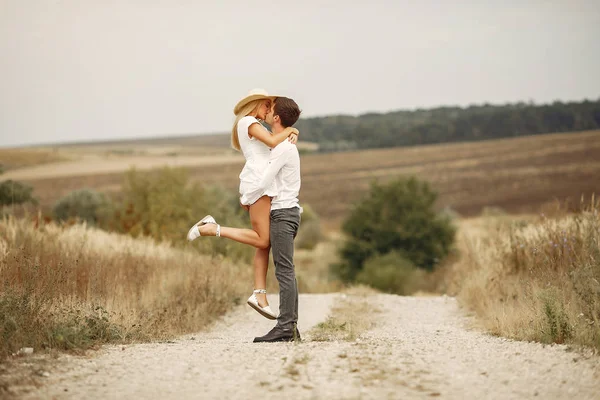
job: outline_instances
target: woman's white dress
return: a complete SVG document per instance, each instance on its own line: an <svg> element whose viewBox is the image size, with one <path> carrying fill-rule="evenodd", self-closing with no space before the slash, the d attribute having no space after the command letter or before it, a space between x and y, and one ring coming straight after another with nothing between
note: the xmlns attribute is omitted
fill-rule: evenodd
<svg viewBox="0 0 600 400"><path fill-rule="evenodd" d="M255 117L247 116L240 119L237 126L237 133L241 150L246 160L246 162L239 176L240 182L239 191L241 204L250 205L246 194L257 189L261 180L264 171L268 165L271 149L266 145L260 141L248 135L248 129L254 123L260 123ZM268 196L273 197L278 194L275 181L263 194Z"/></svg>

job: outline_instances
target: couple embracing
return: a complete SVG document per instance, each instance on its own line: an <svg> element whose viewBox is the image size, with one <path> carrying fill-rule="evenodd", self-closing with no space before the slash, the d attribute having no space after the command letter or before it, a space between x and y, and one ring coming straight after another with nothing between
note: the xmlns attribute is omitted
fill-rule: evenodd
<svg viewBox="0 0 600 400"><path fill-rule="evenodd" d="M301 182L299 153L296 147L299 133L293 126L299 118L301 111L295 101L287 97L273 96L260 89L255 89L235 105L234 112L236 118L232 130L231 143L233 148L243 153L246 161L240 176L240 205L249 212L252 229L244 229L220 226L212 216L206 216L189 230L187 237L190 242L201 236L213 236L224 237L256 248L254 260L254 290L247 303L264 317L277 321L276 326L264 336L254 338L254 342L300 341L300 335L297 328L298 314L298 290L293 259L295 238L299 228L301 208L298 199ZM266 297L266 280L270 249L272 250L276 276L280 290L279 316L271 310ZM271 133L260 122L265 121L271 128Z"/></svg>

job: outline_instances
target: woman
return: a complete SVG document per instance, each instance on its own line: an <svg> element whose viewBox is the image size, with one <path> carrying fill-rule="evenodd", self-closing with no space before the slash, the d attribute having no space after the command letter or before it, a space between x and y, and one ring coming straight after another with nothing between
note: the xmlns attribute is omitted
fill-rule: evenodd
<svg viewBox="0 0 600 400"><path fill-rule="evenodd" d="M206 216L191 228L188 233L189 242L200 236L219 236L228 238L257 248L254 260L254 290L247 303L262 315L270 319L277 319L276 315L269 306L266 295L266 279L268 264L270 242L269 235L271 198L277 194L277 188L273 185L267 189L263 196L253 204L249 204L246 194L256 189L262 177L263 172L268 164L271 149L288 138L292 143L296 143L299 131L291 127L278 134L272 134L258 121L265 119L275 96L270 96L263 90L257 89L252 91L234 107L234 113L236 117L232 130L231 143L233 148L242 152L246 160L244 167L240 175L240 202L242 206L249 207L249 211L252 229L242 229L219 226L211 215Z"/></svg>

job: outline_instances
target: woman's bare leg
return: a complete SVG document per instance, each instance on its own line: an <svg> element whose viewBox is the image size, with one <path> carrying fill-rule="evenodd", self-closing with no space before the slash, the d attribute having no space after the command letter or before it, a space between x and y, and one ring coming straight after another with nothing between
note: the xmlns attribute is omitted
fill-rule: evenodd
<svg viewBox="0 0 600 400"><path fill-rule="evenodd" d="M265 249L257 249L255 254L254 261L254 288L259 289L263 288L266 289L266 280L268 268L269 254L270 250L270 246ZM266 307L268 304L267 295L262 293L256 293L256 295L258 302L261 307Z"/></svg>
<svg viewBox="0 0 600 400"><path fill-rule="evenodd" d="M271 199L267 196L263 196L258 201L251 205L249 211L252 229L248 229L234 228L221 226L219 235L244 244L250 245L259 249L265 249L269 247L270 241L269 235ZM216 236L216 225L212 224L207 224L198 228L202 236Z"/></svg>
<svg viewBox="0 0 600 400"><path fill-rule="evenodd" d="M220 231L220 236L228 238L235 241L253 246L257 248L253 262L254 268L254 289L266 289L266 279L268 268L270 245L270 213L271 199L267 196L263 196L258 201L251 205L249 211L251 223L253 229L245 229L225 227L221 226ZM202 236L212 236L216 235L216 227L213 223L199 227ZM266 294L255 293L260 306L264 307L268 305Z"/></svg>

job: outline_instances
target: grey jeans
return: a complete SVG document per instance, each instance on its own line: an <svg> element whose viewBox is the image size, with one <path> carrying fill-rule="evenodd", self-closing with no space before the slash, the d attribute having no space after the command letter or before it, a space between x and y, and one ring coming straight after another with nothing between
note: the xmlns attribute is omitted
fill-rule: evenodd
<svg viewBox="0 0 600 400"><path fill-rule="evenodd" d="M293 260L294 252L294 240L298 231L300 220L300 211L298 207L293 208L272 210L270 216L270 238L271 246L275 268L275 274L279 284L280 292L280 312L277 322L277 326L283 329L292 329L297 322L298 318L298 289Z"/></svg>

